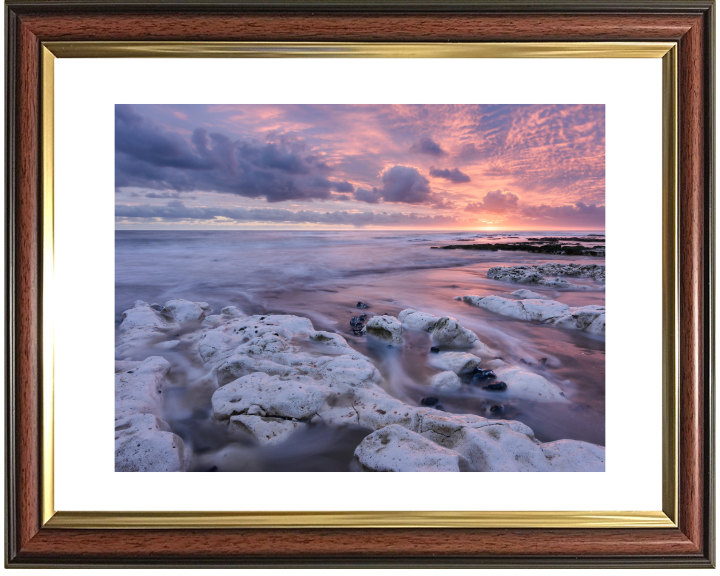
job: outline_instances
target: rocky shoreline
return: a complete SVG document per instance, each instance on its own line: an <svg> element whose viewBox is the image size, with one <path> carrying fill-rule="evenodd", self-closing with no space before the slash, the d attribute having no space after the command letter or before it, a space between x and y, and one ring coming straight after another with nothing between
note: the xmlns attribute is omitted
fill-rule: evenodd
<svg viewBox="0 0 720 576"><path fill-rule="evenodd" d="M370 359L352 348L340 334L315 330L309 319L293 315L245 315L232 305L213 316L207 303L173 299L163 306L137 301L132 309L125 311L118 332L116 372L116 471L184 471L192 469L192 451L162 418L163 390L172 386L167 377L173 366L160 354L137 362L132 355L142 355L147 346L162 350L181 346L205 368L203 376L185 384L189 387L212 388L212 416L216 423L253 439L259 445L273 445L314 426L366 428L370 433L356 446L352 469L362 471L604 471L604 447L572 439L541 443L530 428L520 422L444 412L439 398L424 398L420 406L412 406L391 396L383 387L383 377ZM429 391L440 397L462 387L478 385L501 398L526 398L539 402L570 403L563 390L535 372L503 362L478 336L454 320L406 308L396 316L372 316L366 321L367 338L379 346L404 347L406 331L428 334L427 364L439 371L426 383ZM547 300L536 307L557 307Z"/></svg>
<svg viewBox="0 0 720 576"><path fill-rule="evenodd" d="M537 242L497 243L494 244L486 243L438 246L430 247L434 249L452 250L456 249L484 251L517 251L553 255L586 256L605 257L605 245L590 246L584 246L580 244L564 244L546 243L539 241Z"/></svg>
<svg viewBox="0 0 720 576"><path fill-rule="evenodd" d="M604 285L605 281L605 265L588 265L551 263L542 265L524 265L507 267L499 266L491 267L487 273L487 277L496 280L524 284L542 285L558 289L573 290L587 290L589 287L571 283L557 276L576 277L591 277L597 282ZM549 279L544 276L550 276L555 277Z"/></svg>

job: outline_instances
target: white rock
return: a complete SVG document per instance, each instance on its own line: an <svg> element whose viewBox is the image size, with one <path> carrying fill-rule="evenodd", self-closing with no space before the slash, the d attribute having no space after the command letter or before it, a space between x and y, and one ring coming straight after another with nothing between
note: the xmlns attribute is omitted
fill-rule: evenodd
<svg viewBox="0 0 720 576"><path fill-rule="evenodd" d="M462 382L455 372L451 371L445 371L437 374L430 379L430 386L439 390L455 390L462 387Z"/></svg>
<svg viewBox="0 0 720 576"><path fill-rule="evenodd" d="M550 299L550 298L529 290L525 289L521 289L512 293L512 295L522 299ZM459 299L463 299L460 296Z"/></svg>
<svg viewBox="0 0 720 576"><path fill-rule="evenodd" d="M115 472L170 472L185 471L190 468L192 460L192 454L185 446L181 438L172 432L165 421L151 414L140 414L116 420L115 443Z"/></svg>
<svg viewBox="0 0 720 576"><path fill-rule="evenodd" d="M233 306L228 306L221 309L221 314L224 316L232 318L241 316L241 313L237 307Z"/></svg>
<svg viewBox="0 0 720 576"><path fill-rule="evenodd" d="M208 303L204 302L195 302L195 304L199 307L206 313L208 313L212 311L212 309Z"/></svg>
<svg viewBox="0 0 720 576"><path fill-rule="evenodd" d="M576 307L571 309L569 314L555 320L553 324L561 327L579 329L593 334L604 335L605 329L605 307L594 305L589 305L582 307Z"/></svg>
<svg viewBox="0 0 720 576"><path fill-rule="evenodd" d="M309 420L316 414L325 401L327 394L324 387L319 385L311 378L299 375L290 383L286 380L272 378L266 373L256 372L238 379L218 389L212 396L212 404L214 417L222 421L236 415L246 414L251 406L260 406L269 417L286 418L296 418L300 420Z"/></svg>
<svg viewBox="0 0 720 576"><path fill-rule="evenodd" d="M381 386L382 376L369 359L350 348L341 336L315 330L307 319L287 315L223 317L217 328L206 324L180 338L204 361L205 376L195 375L188 387L210 392L219 384L212 397L213 417L265 444L277 443L319 422L334 428L351 425L377 430L393 426L402 428L388 441L389 453L402 454L405 469L425 469L447 464L447 453L452 451L459 470L464 459L470 471L603 469L604 449L572 441L542 445L525 424L506 420L489 420L480 416L451 414L424 407L411 406L389 395ZM207 460L195 460L188 449L180 450L179 440L160 419L162 379L168 363L159 358L146 360L141 375L142 387L120 382L117 390L127 391L117 401L119 419L136 417L138 409L155 418L143 433L153 436L140 442L143 452L138 452L124 440L118 459L118 469L188 469L192 460L200 469ZM499 360L487 363L508 385L507 396L526 393L537 400L545 400L554 393L548 381L528 371L509 373L513 368ZM429 360L455 364L455 371L470 370L479 364L480 358L460 351L429 355ZM242 457L246 450L228 450L227 470L256 469L256 465ZM142 362L123 361L116 364L116 379L126 380ZM328 346L327 356L309 351L299 342L306 337ZM132 437L133 424L117 431L118 439ZM380 465L367 459L366 469ZM138 329L151 330L156 328L138 325ZM143 454L156 454L147 459ZM448 372L450 367L438 366Z"/></svg>
<svg viewBox="0 0 720 576"><path fill-rule="evenodd" d="M552 464L555 471L581 472L605 472L605 449L589 443L571 440L560 440L558 441L542 444L542 448L545 455Z"/></svg>
<svg viewBox="0 0 720 576"><path fill-rule="evenodd" d="M497 377L497 381L504 381L507 385L507 390L503 392L513 397L533 401L567 403L568 401L561 389L544 378L544 377L519 367L510 365L505 365L493 369Z"/></svg>
<svg viewBox="0 0 720 576"><path fill-rule="evenodd" d="M137 342L139 344L163 337L165 333L179 328L178 324L171 324L156 311L143 302L137 301L134 308L124 311L121 316L123 320L119 327L120 343L127 345Z"/></svg>
<svg viewBox="0 0 720 576"><path fill-rule="evenodd" d="M417 311L412 309L407 309L400 312L397 319L403 324L403 326L414 330L427 331L434 328L439 319L439 318L431 314Z"/></svg>
<svg viewBox="0 0 720 576"><path fill-rule="evenodd" d="M565 304L556 301L543 299L513 300L508 299L497 296L488 296L484 297L469 295L462 297L466 303L486 309L492 312L526 321L534 320L543 322L548 320L562 317L568 315L570 311L570 307Z"/></svg>
<svg viewBox="0 0 720 576"><path fill-rule="evenodd" d="M405 427L391 425L368 436L356 449L355 455L366 470L413 471L448 470L496 472L540 471L604 471L604 448L583 442L567 440L544 444L537 441L528 427L518 422L486 419L470 415L453 415L437 411L429 411L422 414L414 430L404 431Z"/></svg>
<svg viewBox="0 0 720 576"><path fill-rule="evenodd" d="M517 300L522 306L525 320L532 320L544 322L567 315L570 311L570 307L563 303L552 300L538 299Z"/></svg>
<svg viewBox="0 0 720 576"><path fill-rule="evenodd" d="M582 285L571 283L563 279L557 278L553 278L551 279L547 279L542 282L543 285L549 287L562 290L585 290L589 289L589 287Z"/></svg>
<svg viewBox="0 0 720 576"><path fill-rule="evenodd" d="M487 276L492 279L507 281L524 284L542 284L558 288L586 290L588 287L569 283L563 280L558 279L557 276L573 276L577 277L588 276L601 283L605 283L605 265L591 265L568 264L550 263L548 264L531 266L525 265L510 267L492 266L488 271ZM547 281L544 276L556 277Z"/></svg>
<svg viewBox="0 0 720 576"><path fill-rule="evenodd" d="M321 371L323 380L329 384L341 387L346 386L352 388L373 388L380 383L382 379L380 374L376 367L365 357L355 352L353 355L345 355L332 357L316 361L316 366L317 370Z"/></svg>
<svg viewBox="0 0 720 576"><path fill-rule="evenodd" d="M182 323L190 321L199 320L205 313L203 309L194 302L189 301L187 300L179 299L166 302L164 307L161 313L174 321Z"/></svg>
<svg viewBox="0 0 720 576"><path fill-rule="evenodd" d="M592 323L585 328L585 331L589 333L601 336L605 336L605 315L604 313L597 316L592 322Z"/></svg>
<svg viewBox="0 0 720 576"><path fill-rule="evenodd" d="M229 419L229 426L231 429L246 432L252 436L262 445L269 445L278 444L282 442L295 432L307 428L308 424L306 423L277 418L270 418L244 414L245 415L234 416Z"/></svg>
<svg viewBox="0 0 720 576"><path fill-rule="evenodd" d="M382 472L455 472L467 470L469 466L466 460L458 453L444 448L418 434L398 425L391 425L375 432L366 437L355 450L355 455L360 463L368 470Z"/></svg>
<svg viewBox="0 0 720 576"><path fill-rule="evenodd" d="M480 358L472 354L464 352L443 352L435 354L430 354L429 359L430 365L444 371L450 371L456 374L472 372L481 362Z"/></svg>
<svg viewBox="0 0 720 576"><path fill-rule="evenodd" d="M218 383L222 386L244 376L256 373L261 373L273 376L277 376L290 377L300 375L300 371L293 367L262 358L249 357L246 353L236 353L216 369Z"/></svg>
<svg viewBox="0 0 720 576"><path fill-rule="evenodd" d="M535 266L539 273L548 276L563 276L586 277L591 277L597 281L603 283L605 282L605 266L593 264L570 264L550 263L547 264Z"/></svg>
<svg viewBox="0 0 720 576"><path fill-rule="evenodd" d="M471 347L479 343L479 339L475 333L461 326L455 318L445 316L439 319L435 325L431 337L434 343L438 346L461 348Z"/></svg>
<svg viewBox="0 0 720 576"><path fill-rule="evenodd" d="M167 349L171 349L176 347L180 344L180 340L170 340L172 341L167 341L158 343L156 346L159 348Z"/></svg>
<svg viewBox="0 0 720 576"><path fill-rule="evenodd" d="M394 345L402 344L403 340L402 331L402 325L400 321L394 317L390 316L375 316L368 321L366 325L367 334L384 342Z"/></svg>
<svg viewBox="0 0 720 576"><path fill-rule="evenodd" d="M212 330L198 339L196 348L204 363L220 354L238 346L243 340L231 331L216 330Z"/></svg>
<svg viewBox="0 0 720 576"><path fill-rule="evenodd" d="M563 303L547 299L512 300L496 296L489 296L483 297L471 295L463 296L465 302L488 310L492 312L526 321L537 321L554 325L558 327L576 329L597 335L604 336L605 332L605 310L604 306L591 305L580 307L570 307Z"/></svg>
<svg viewBox="0 0 720 576"><path fill-rule="evenodd" d="M310 340L344 352L355 352L348 344L344 337L338 334L324 331L314 331L309 334Z"/></svg>
<svg viewBox="0 0 720 576"><path fill-rule="evenodd" d="M256 315L249 318L252 322L258 322L260 332L267 331L279 332L281 337L286 338L301 334L314 332L314 329L309 319L292 315L272 315L260 316Z"/></svg>
<svg viewBox="0 0 720 576"><path fill-rule="evenodd" d="M542 284L544 279L541 274L532 266L524 266L506 267L496 266L489 269L487 273L488 278L503 281L507 281L522 284Z"/></svg>
<svg viewBox="0 0 720 576"><path fill-rule="evenodd" d="M247 415L249 415L266 416L266 412L258 405L253 405L249 407L247 411Z"/></svg>
<svg viewBox="0 0 720 576"><path fill-rule="evenodd" d="M222 316L218 315L211 315L206 317L203 321L202 325L206 327L216 327L222 324L224 320Z"/></svg>
<svg viewBox="0 0 720 576"><path fill-rule="evenodd" d="M186 448L181 438L170 431L170 427L162 418L162 395L163 385L170 366L164 358L155 356L140 362L116 362L115 383L115 459L116 471L183 471L189 469L192 458L191 451Z"/></svg>
<svg viewBox="0 0 720 576"><path fill-rule="evenodd" d="M152 414L160 417L162 413L162 387L166 376L170 368L170 364L164 358L157 356L152 356L141 362L127 362L122 364L123 368L115 373L115 418L127 417L138 414Z"/></svg>

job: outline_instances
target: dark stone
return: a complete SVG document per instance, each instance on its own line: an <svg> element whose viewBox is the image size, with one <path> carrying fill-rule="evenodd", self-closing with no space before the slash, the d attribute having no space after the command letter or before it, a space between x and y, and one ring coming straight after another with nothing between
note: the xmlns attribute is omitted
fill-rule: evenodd
<svg viewBox="0 0 720 576"><path fill-rule="evenodd" d="M537 253L561 255L589 255L593 256L604 255L581 246L574 246L562 245L558 243L547 243L547 240L556 241L552 238L542 240L538 239L532 239L528 242L520 242L508 244L473 244L451 245L431 248L450 249L458 249L488 251L523 251L533 253ZM591 241L597 241L595 238Z"/></svg>
<svg viewBox="0 0 720 576"><path fill-rule="evenodd" d="M483 387L484 389L498 391L503 391L507 389L507 385L506 383L502 381L497 381L499 382L494 382Z"/></svg>
<svg viewBox="0 0 720 576"><path fill-rule="evenodd" d="M362 309L366 309L370 306L362 302L358 302L356 306L356 307Z"/></svg>
<svg viewBox="0 0 720 576"><path fill-rule="evenodd" d="M503 411L504 409L505 408L501 405L494 405L490 408L490 412L497 413L499 413Z"/></svg>
<svg viewBox="0 0 720 576"><path fill-rule="evenodd" d="M216 472L218 471L218 467L216 466L212 466L211 468L206 471L211 472Z"/></svg>
<svg viewBox="0 0 720 576"><path fill-rule="evenodd" d="M432 407L439 403L439 399L434 397L428 397L426 398L422 398L420 402L421 405L426 406Z"/></svg>
<svg viewBox="0 0 720 576"><path fill-rule="evenodd" d="M157 304L152 304L150 307L155 310L158 311L162 311L163 309L163 307Z"/></svg>
<svg viewBox="0 0 720 576"><path fill-rule="evenodd" d="M491 370L487 370L476 368L471 375L470 384L476 385L480 385L487 381L496 379L495 373Z"/></svg>
<svg viewBox="0 0 720 576"><path fill-rule="evenodd" d="M435 407L434 405L434 409L442 411L446 411L444 407L442 405L438 404Z"/></svg>
<svg viewBox="0 0 720 576"><path fill-rule="evenodd" d="M539 364L544 365L545 365L548 359L544 357L539 359Z"/></svg>
<svg viewBox="0 0 720 576"><path fill-rule="evenodd" d="M430 350L431 353L439 353L440 351L438 347L431 347Z"/></svg>
<svg viewBox="0 0 720 576"><path fill-rule="evenodd" d="M549 243L566 242L574 241L579 242L593 242L604 241L604 238L591 234L584 237L552 237L532 238L528 238L529 243L530 242Z"/></svg>

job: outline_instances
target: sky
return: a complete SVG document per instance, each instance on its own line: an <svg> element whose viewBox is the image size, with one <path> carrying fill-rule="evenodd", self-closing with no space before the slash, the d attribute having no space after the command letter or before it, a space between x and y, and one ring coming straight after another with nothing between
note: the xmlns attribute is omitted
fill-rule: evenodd
<svg viewBox="0 0 720 576"><path fill-rule="evenodd" d="M605 230L605 110L603 105L117 105L115 112L115 157L116 229L444 229L461 230Z"/></svg>

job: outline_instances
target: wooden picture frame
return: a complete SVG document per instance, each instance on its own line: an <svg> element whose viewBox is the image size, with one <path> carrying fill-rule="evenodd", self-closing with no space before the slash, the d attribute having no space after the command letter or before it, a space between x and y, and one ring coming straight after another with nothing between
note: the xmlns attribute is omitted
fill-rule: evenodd
<svg viewBox="0 0 720 576"><path fill-rule="evenodd" d="M6 4L6 177L7 271L6 456L6 563L10 566L345 566L500 567L511 566L714 566L713 348L714 202L714 3L704 0L632 0L600 4L586 1L453 1L438 3L365 0L358 2L196 1L172 0L168 2L13 0ZM133 41L133 56L193 56L186 42L202 42L216 50L215 55L229 55L226 43L445 44L452 50L469 43L531 43L560 50L570 42L579 50L583 43L625 44L638 51L651 44L668 45L665 65L672 82L666 82L671 150L666 150L665 201L672 204L665 217L665 424L669 439L664 446L664 512L656 517L614 517L601 522L566 522L540 517L526 525L522 520L478 523L477 519L419 518L382 522L375 517L296 514L292 517L244 521L211 513L196 515L56 515L52 506L52 457L51 412L46 395L52 382L46 357L52 344L43 330L43 276L50 254L46 240L51 235L52 157L45 148L52 126L47 87L55 55L101 57L116 54Z"/></svg>

